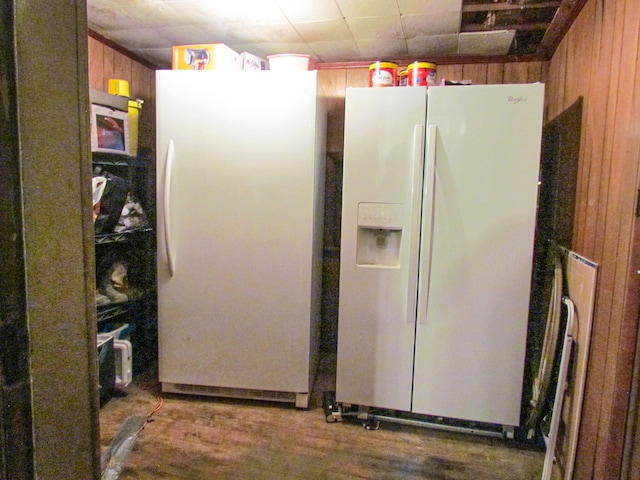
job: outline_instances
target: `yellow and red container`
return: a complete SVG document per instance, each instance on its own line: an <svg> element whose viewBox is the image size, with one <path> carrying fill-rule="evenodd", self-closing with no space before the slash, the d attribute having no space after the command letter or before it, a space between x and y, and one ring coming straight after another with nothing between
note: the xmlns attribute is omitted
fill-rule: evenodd
<svg viewBox="0 0 640 480"><path fill-rule="evenodd" d="M109 79L108 84L108 93L114 95L128 98L128 117L129 139L129 156L136 156L138 148L138 129L140 112L143 102L142 100L138 99L129 98L130 92L128 81L120 79Z"/></svg>
<svg viewBox="0 0 640 480"><path fill-rule="evenodd" d="M397 73L398 65L392 62L387 62L379 61L370 65L369 70L369 87L392 87L397 85L398 81Z"/></svg>
<svg viewBox="0 0 640 480"><path fill-rule="evenodd" d="M417 61L408 65L407 70L407 86L431 86L436 85L436 64L428 62L421 62Z"/></svg>
<svg viewBox="0 0 640 480"><path fill-rule="evenodd" d="M407 86L407 84L408 80L407 75L408 74L407 69L402 69L398 74L398 85L401 86Z"/></svg>

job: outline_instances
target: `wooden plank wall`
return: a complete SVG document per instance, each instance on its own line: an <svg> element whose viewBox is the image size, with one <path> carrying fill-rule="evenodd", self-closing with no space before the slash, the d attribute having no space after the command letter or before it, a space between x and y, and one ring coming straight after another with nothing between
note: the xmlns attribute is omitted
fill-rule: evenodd
<svg viewBox="0 0 640 480"><path fill-rule="evenodd" d="M547 115L550 120L570 105L580 96L584 96L584 108L573 241L572 250L600 264L588 374L575 475L577 479L597 479L620 478L626 418L638 326L638 312L640 293L638 277L638 252L633 248L639 234L634 215L639 176L640 139L640 71L638 60L640 45L640 3L636 0L588 0L576 21L557 49L549 65L547 84ZM628 446L637 452L638 444Z"/></svg>
<svg viewBox="0 0 640 480"><path fill-rule="evenodd" d="M94 38L88 36L89 78L89 88L107 92L109 79L121 79L129 82L130 92L130 97L143 100L139 121L139 147L155 151L155 70L147 67Z"/></svg>

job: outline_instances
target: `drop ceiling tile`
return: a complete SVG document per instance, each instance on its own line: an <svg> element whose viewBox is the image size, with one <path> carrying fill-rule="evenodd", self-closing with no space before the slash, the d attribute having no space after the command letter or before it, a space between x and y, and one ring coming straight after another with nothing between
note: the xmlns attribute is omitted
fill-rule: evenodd
<svg viewBox="0 0 640 480"><path fill-rule="evenodd" d="M264 44L260 43L239 43L232 46L234 50L239 53L244 52L248 52L252 54L267 60L267 55L272 53L271 51L264 48Z"/></svg>
<svg viewBox="0 0 640 480"><path fill-rule="evenodd" d="M442 12L442 13L431 15L403 15L401 18L404 31L406 37L411 38L415 36L437 35L457 33L460 31L461 12Z"/></svg>
<svg viewBox="0 0 640 480"><path fill-rule="evenodd" d="M267 43L276 41L280 43L293 43L303 41L295 28L289 24L265 24L259 25L237 21L235 22L230 22L226 27L224 31L224 38L233 43L256 43L265 42ZM212 34L219 30L215 28L211 30Z"/></svg>
<svg viewBox="0 0 640 480"><path fill-rule="evenodd" d="M178 27L168 35L174 38L178 36L182 39L189 41L183 43L205 44L210 43L223 43L234 49L233 45L242 41L247 37L238 34L243 32L244 30L231 27L226 30L213 29L206 25L202 26L184 27ZM252 35L251 42L255 38Z"/></svg>
<svg viewBox="0 0 640 480"><path fill-rule="evenodd" d="M398 7L396 0L335 0L345 18L346 17L364 17L387 16L392 16L399 15Z"/></svg>
<svg viewBox="0 0 640 480"><path fill-rule="evenodd" d="M337 20L314 22L295 23L293 27L306 42L335 41L353 40L352 34L343 18Z"/></svg>
<svg viewBox="0 0 640 480"><path fill-rule="evenodd" d="M392 41L396 39L403 39L403 34L402 25L399 16L389 16L385 17L371 17L367 18L347 17L346 21L351 32L356 40L363 39L370 39L387 40Z"/></svg>
<svg viewBox="0 0 640 480"><path fill-rule="evenodd" d="M313 42L310 46L318 60L322 62L341 62L356 61L361 58L360 52L355 42L352 40L350 41L331 41Z"/></svg>
<svg viewBox="0 0 640 480"><path fill-rule="evenodd" d="M109 39L117 44L128 45L128 49L132 49L156 48L159 46L171 47L173 43L163 31L163 29L138 28L131 30L112 30L105 32ZM179 38L179 35L173 38Z"/></svg>
<svg viewBox="0 0 640 480"><path fill-rule="evenodd" d="M399 9L402 15L413 14L433 14L443 12L452 12L456 11L460 12L462 9L462 0L397 0Z"/></svg>
<svg viewBox="0 0 640 480"><path fill-rule="evenodd" d="M148 5L132 4L122 5L122 2L99 0L87 0L87 15L89 26L94 29L105 30L127 30L137 28L144 28L168 26L172 25L176 19L174 10L170 5L162 4L155 5L150 9Z"/></svg>
<svg viewBox="0 0 640 480"><path fill-rule="evenodd" d="M406 57L408 53L406 44L404 39L386 40L384 42L374 39L356 39L356 42L364 60L370 61L385 60L392 60Z"/></svg>
<svg viewBox="0 0 640 480"><path fill-rule="evenodd" d="M174 45L210 43L232 43L232 39L217 32L215 33L209 32L205 27L191 26L180 26L176 27L167 27L151 29L117 30L104 32L103 35L116 43L122 45L134 45L134 48L144 49L151 48L170 48Z"/></svg>
<svg viewBox="0 0 640 480"><path fill-rule="evenodd" d="M343 18L342 14L338 8L335 0L315 0L311 2L307 1L293 0L275 0L287 18L292 23L326 21L334 20Z"/></svg>
<svg viewBox="0 0 640 480"><path fill-rule="evenodd" d="M457 54L458 42L458 34L449 34L447 35L421 36L407 39L407 45L409 56L419 60L423 60L428 61L430 56L434 57L452 55Z"/></svg>
<svg viewBox="0 0 640 480"><path fill-rule="evenodd" d="M465 55L507 55L515 34L515 30L503 30L501 31L479 32L471 32L461 33L459 37L458 48L458 53Z"/></svg>
<svg viewBox="0 0 640 480"><path fill-rule="evenodd" d="M260 24L278 24L288 23L287 19L275 0L243 0L221 1L199 0L187 0L181 1L169 0L167 1L178 14L189 18L189 23L194 24L208 23L213 20L234 21L242 21Z"/></svg>
<svg viewBox="0 0 640 480"><path fill-rule="evenodd" d="M308 45L304 43L264 43L259 45L260 49L256 43L256 48L245 50L248 51L255 52L254 54L261 56L265 58L269 55L294 53L295 54L305 54L314 56L314 53Z"/></svg>
<svg viewBox="0 0 640 480"><path fill-rule="evenodd" d="M87 0L87 18L91 29L154 63L170 61L171 45L194 43L225 43L237 51L248 51L261 56L274 53L308 53L327 61L365 61L388 58L402 59L464 55L501 55L508 54L515 32L471 32L458 35L463 0L229 0L92 0ZM474 2L491 0L468 0Z"/></svg>

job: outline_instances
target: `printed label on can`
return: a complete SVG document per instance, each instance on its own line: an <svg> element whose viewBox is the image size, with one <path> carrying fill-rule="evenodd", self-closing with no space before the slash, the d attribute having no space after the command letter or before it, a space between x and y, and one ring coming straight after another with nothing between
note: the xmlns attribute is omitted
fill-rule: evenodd
<svg viewBox="0 0 640 480"><path fill-rule="evenodd" d="M377 62L369 66L369 86L374 87L381 87L396 86L397 82L397 64L390 62Z"/></svg>
<svg viewBox="0 0 640 480"><path fill-rule="evenodd" d="M381 86L393 86L394 80L392 72L385 70L379 70L373 72L371 80L374 85Z"/></svg>
<svg viewBox="0 0 640 480"><path fill-rule="evenodd" d="M415 62L408 66L408 86L432 86L436 84L436 65L428 62Z"/></svg>

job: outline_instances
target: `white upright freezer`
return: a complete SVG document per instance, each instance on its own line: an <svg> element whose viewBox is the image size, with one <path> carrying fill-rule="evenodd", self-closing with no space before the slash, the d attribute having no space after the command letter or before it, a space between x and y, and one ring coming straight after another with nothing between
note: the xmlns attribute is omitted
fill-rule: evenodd
<svg viewBox="0 0 640 480"><path fill-rule="evenodd" d="M157 173L159 378L163 391L192 394L288 401L307 407L317 363L320 311L326 111L318 94L317 72L221 71L162 70L156 73L157 107Z"/></svg>
<svg viewBox="0 0 640 480"><path fill-rule="evenodd" d="M336 401L344 403L404 411L447 418L511 426L519 425L526 342L537 200L544 88L543 84L513 85L377 88L348 89L346 95Z"/></svg>

